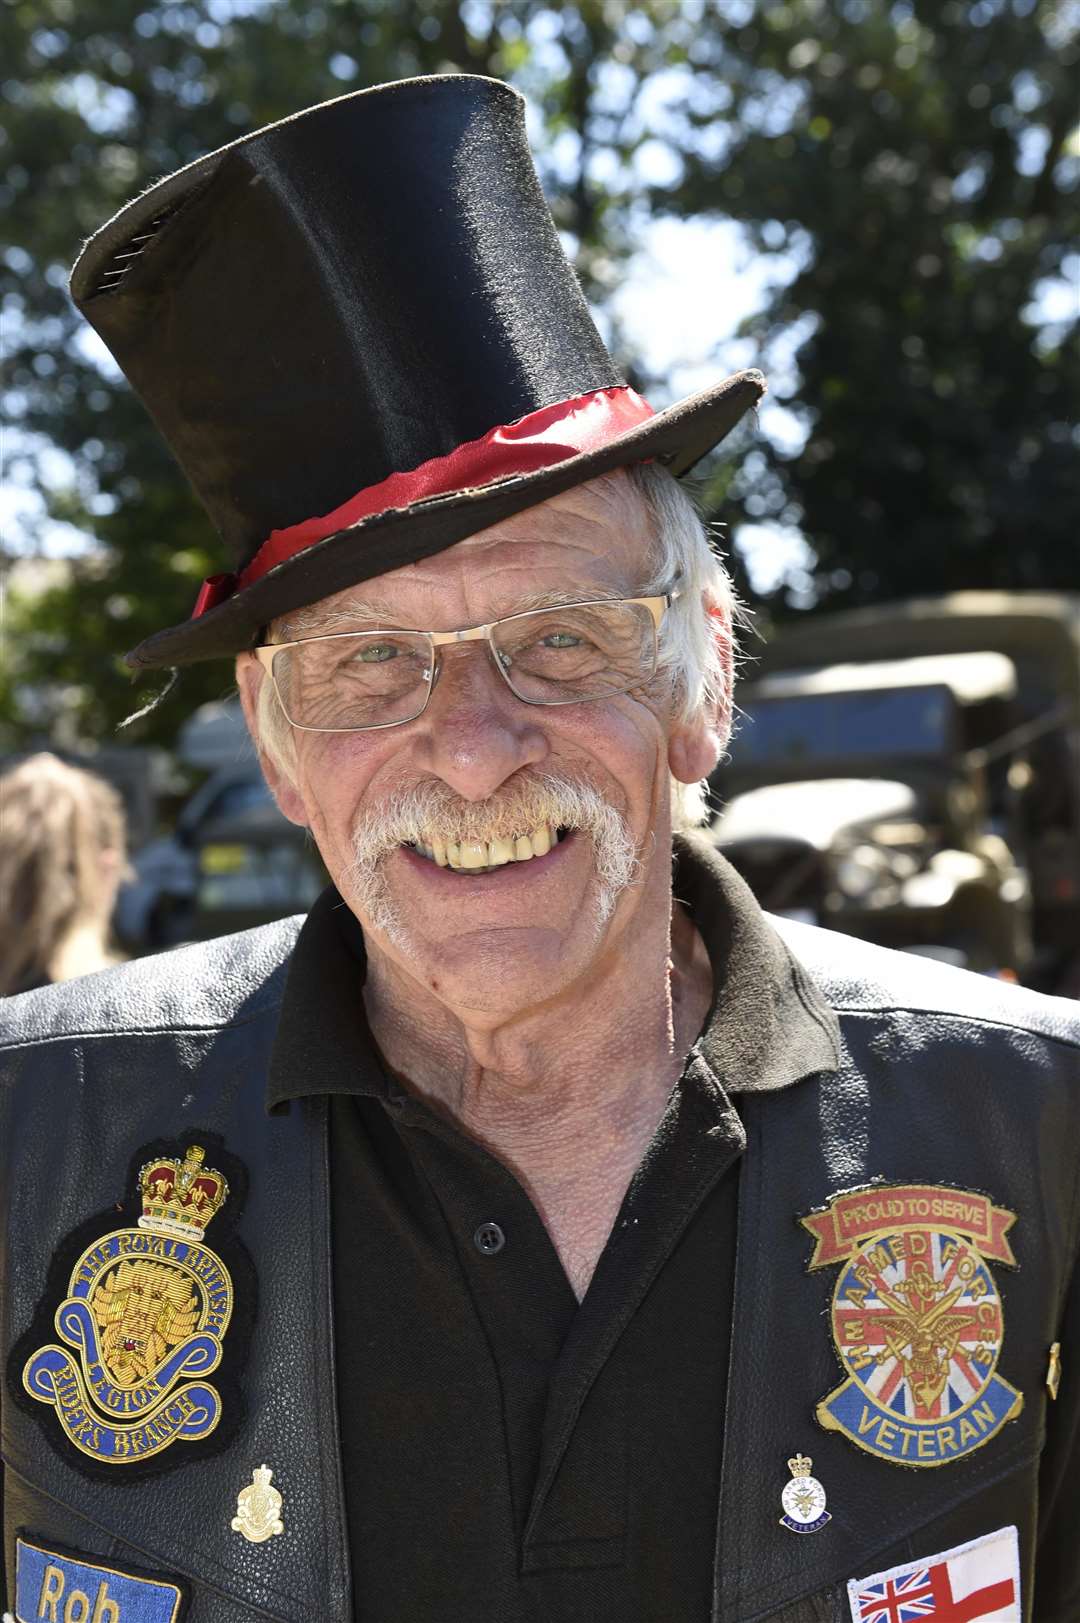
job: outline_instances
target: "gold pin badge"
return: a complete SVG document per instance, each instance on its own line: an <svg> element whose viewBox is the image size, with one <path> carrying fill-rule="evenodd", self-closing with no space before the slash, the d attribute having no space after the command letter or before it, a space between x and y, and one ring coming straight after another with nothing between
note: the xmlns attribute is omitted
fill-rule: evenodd
<svg viewBox="0 0 1080 1623"><path fill-rule="evenodd" d="M250 1542L260 1543L284 1531L280 1513L283 1501L280 1492L271 1485L272 1471L264 1465L253 1471L253 1481L239 1493L237 1500L237 1514L231 1521L232 1529L239 1532Z"/></svg>
<svg viewBox="0 0 1080 1623"><path fill-rule="evenodd" d="M1060 1386L1061 1376L1061 1342L1054 1342L1050 1349L1045 1384L1051 1399L1056 1400Z"/></svg>

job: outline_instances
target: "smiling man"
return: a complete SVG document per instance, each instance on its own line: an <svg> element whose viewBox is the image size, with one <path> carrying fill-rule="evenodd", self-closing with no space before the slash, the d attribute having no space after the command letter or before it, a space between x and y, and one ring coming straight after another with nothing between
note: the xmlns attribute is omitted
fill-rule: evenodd
<svg viewBox="0 0 1080 1623"><path fill-rule="evenodd" d="M275 626L268 644L238 661L240 693L285 815L312 829L338 893L364 926L367 941L366 1010L383 1062L513 1171L542 1219L577 1297L584 1295L634 1170L652 1136L712 998L708 962L689 924L672 938L671 853L672 790L696 786L719 758L730 678L730 616L726 586L692 511L665 473L611 474L576 487L424 561L380 577L377 602L350 588ZM670 651L688 644L693 695L670 653L658 659L658 627ZM648 491L660 491L669 544L657 549L658 521ZM669 590L653 595L658 562ZM683 620L681 638L664 622Z"/></svg>
<svg viewBox="0 0 1080 1623"><path fill-rule="evenodd" d="M15 1000L2 1030L4 1190L11 1236L4 1311L5 1557L13 1616L90 1623L277 1619L282 1623L878 1623L910 1616L1066 1623L1080 1615L1074 1490L1080 1420L1075 1364L1080 1022L1071 1008L766 917L695 827L731 722L731 589L678 476L721 439L763 392L757 373L740 374L657 415L613 370L566 263L532 171L518 96L494 81L454 76L379 87L300 114L191 165L128 206L83 250L72 291L152 411L219 529L231 568L207 581L190 620L152 635L128 657L141 670L229 657L268 781L285 816L310 830L333 883L308 916Z"/></svg>

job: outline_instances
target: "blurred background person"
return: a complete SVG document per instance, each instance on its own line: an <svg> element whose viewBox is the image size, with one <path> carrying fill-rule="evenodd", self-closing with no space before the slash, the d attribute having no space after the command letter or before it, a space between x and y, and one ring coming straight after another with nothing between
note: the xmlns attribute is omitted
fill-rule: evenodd
<svg viewBox="0 0 1080 1623"><path fill-rule="evenodd" d="M0 776L0 914L6 923L0 938L0 996L91 973L121 961L110 945L110 924L118 888L126 870L126 827L122 799L115 789L94 774L67 764L50 753L38 753Z"/></svg>

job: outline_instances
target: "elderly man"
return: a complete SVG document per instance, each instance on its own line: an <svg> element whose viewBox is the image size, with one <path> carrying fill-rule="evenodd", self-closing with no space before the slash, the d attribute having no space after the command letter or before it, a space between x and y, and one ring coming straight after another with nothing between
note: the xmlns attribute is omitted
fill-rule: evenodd
<svg viewBox="0 0 1080 1623"><path fill-rule="evenodd" d="M563 259L529 162L516 95L464 75L383 87L314 109L189 166L122 211L84 250L72 289L152 410L219 527L234 568L206 583L192 620L154 635L129 657L144 669L233 655L245 713L278 805L314 837L333 883L307 918L171 954L14 1002L3 1035L8 1252L3 1411L6 1559L13 1615L82 1623L256 1619L381 1623L752 1623L898 1623L908 1618L1068 1621L1080 1616L1075 1520L1079 1401L1075 1367L1080 1022L1070 1008L763 917L734 874L691 829L730 726L731 593L676 479L760 396L758 375L743 374L657 415L616 377Z"/></svg>

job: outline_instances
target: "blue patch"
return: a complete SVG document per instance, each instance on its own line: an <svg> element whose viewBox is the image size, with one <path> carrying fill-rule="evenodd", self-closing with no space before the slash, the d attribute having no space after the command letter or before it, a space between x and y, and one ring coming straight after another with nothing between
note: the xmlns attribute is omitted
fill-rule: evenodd
<svg viewBox="0 0 1080 1623"><path fill-rule="evenodd" d="M177 1623L183 1599L182 1590L174 1583L150 1578L37 1545L19 1537L16 1542L16 1582L15 1615L18 1623L131 1623Z"/></svg>
<svg viewBox="0 0 1080 1623"><path fill-rule="evenodd" d="M818 1420L828 1428L841 1431L861 1447L895 1463L910 1465L942 1465L965 1455L990 1438L1019 1410L1019 1393L1008 1383L995 1374L979 1393L978 1399L949 1414L947 1423L910 1421L906 1425L868 1399L863 1389L850 1378L831 1393L818 1407Z"/></svg>

